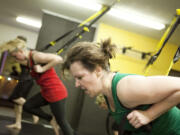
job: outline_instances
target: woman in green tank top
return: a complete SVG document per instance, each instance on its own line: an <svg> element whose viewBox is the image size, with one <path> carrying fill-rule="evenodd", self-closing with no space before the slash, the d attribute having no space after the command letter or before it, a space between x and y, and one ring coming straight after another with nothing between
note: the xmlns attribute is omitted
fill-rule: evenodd
<svg viewBox="0 0 180 135"><path fill-rule="evenodd" d="M127 119L124 125L125 129L132 132L135 135L144 135L149 134L144 131L142 127L147 124L152 123L151 135L157 135L161 134L166 135L180 135L180 110L175 107L176 105L180 103L180 78L176 77L164 76L154 76L148 77L137 75L114 73L109 71L109 59L115 56L114 49L115 51L115 45L111 45L110 39L99 44L88 42L80 42L73 46L69 51L62 67L64 72L67 70L71 72L71 73L75 79L75 86L85 90L85 92L92 97L102 94L106 96L109 106L109 110L118 124L119 124L123 117L127 115Z"/></svg>

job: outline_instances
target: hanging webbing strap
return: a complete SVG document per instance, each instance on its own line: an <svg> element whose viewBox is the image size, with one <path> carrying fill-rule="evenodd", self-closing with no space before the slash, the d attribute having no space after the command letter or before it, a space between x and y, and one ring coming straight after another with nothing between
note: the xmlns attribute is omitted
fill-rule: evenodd
<svg viewBox="0 0 180 135"><path fill-rule="evenodd" d="M127 114L125 115L124 115L119 125L118 130L118 135L124 135L125 133L129 135L130 135L134 132L132 131L126 131L124 127L124 126L127 121L127 116L129 114ZM151 129L152 129L151 123L146 125L145 125L141 127L140 127L143 131L144 132L148 133L147 134L147 135L151 133Z"/></svg>
<svg viewBox="0 0 180 135"><path fill-rule="evenodd" d="M0 76L2 74L6 60L6 59L8 55L8 51L4 51L1 56L0 67Z"/></svg>
<svg viewBox="0 0 180 135"><path fill-rule="evenodd" d="M52 46L53 46L59 41L63 39L75 31L82 28L83 33L80 32L78 35L78 32L75 36L76 38L69 39L71 40L69 41L63 45L63 47L62 47L59 49L58 49L57 53L59 54L63 51L60 49L64 48L64 46L65 46L71 43L77 39L79 36L80 38L80 34L83 34L85 32L89 32L89 29L87 29L91 26L107 12L115 3L120 1L121 0L116 0L109 6L104 5L101 9L101 10L97 12L85 20L75 28L67 32L58 38L56 40L52 41L43 48L39 50L42 51L43 51L47 49ZM88 27L85 26L86 24L90 22L91 21L92 21Z"/></svg>
<svg viewBox="0 0 180 135"><path fill-rule="evenodd" d="M174 54L173 63L175 63L179 60L180 56L180 45L177 50L175 56Z"/></svg>
<svg viewBox="0 0 180 135"><path fill-rule="evenodd" d="M127 114L123 116L119 124L118 125L118 135L130 135L134 132L133 131L127 131L125 129L124 125L126 124L127 120L127 115L129 114ZM145 125L139 128L143 129L142 130L142 131L147 133L147 135L151 134L152 126L151 124L153 123L148 123L150 124ZM110 121L111 113L109 112L106 119L106 130L108 135L111 135L109 128L110 126ZM139 109L140 105L139 107L134 108L136 109ZM135 132L136 132L135 130L134 133Z"/></svg>
<svg viewBox="0 0 180 135"><path fill-rule="evenodd" d="M162 37L160 41L157 46L157 52L152 56L151 57L147 63L145 67L146 71L145 72L146 75L149 69L150 65L152 65L157 58L160 54L162 50L168 41L169 39L172 35L176 29L180 22L180 13L178 12L179 10L177 9L176 13L177 12L170 25Z"/></svg>
<svg viewBox="0 0 180 135"><path fill-rule="evenodd" d="M180 46L179 46L172 60L171 61L167 71L165 75L169 76L168 75L169 73L174 64L179 60L180 56Z"/></svg>
<svg viewBox="0 0 180 135"><path fill-rule="evenodd" d="M63 45L55 52L59 55L60 55L63 50L73 43L76 39L81 38L82 38L82 34L85 34L83 33L88 32L90 27L98 20L107 12L110 10L110 7L104 6L103 9L104 7L102 14L101 14L94 19L89 25L85 27L78 33L75 33L77 34L73 37Z"/></svg>
<svg viewBox="0 0 180 135"><path fill-rule="evenodd" d="M55 46L55 44L59 41L63 39L75 31L82 28L85 24L94 19L98 16L99 16L105 11L107 7L103 6L103 8L101 8L101 10L97 12L88 18L80 24L75 28L67 32L58 38L56 40L52 41L43 48L39 50L43 51L49 48L50 47Z"/></svg>
<svg viewBox="0 0 180 135"><path fill-rule="evenodd" d="M52 46L54 46L57 42L61 40L72 33L72 32L76 30L77 28L74 29L69 31L64 34L60 37L53 41L52 41L43 48L39 50L41 51L44 51L48 49Z"/></svg>
<svg viewBox="0 0 180 135"><path fill-rule="evenodd" d="M110 112L109 112L106 118L106 131L108 135L112 135L110 133L109 127L110 123L110 116L111 116Z"/></svg>
<svg viewBox="0 0 180 135"><path fill-rule="evenodd" d="M124 135L125 131L125 130L124 126L127 120L127 115L124 115L118 127L118 135Z"/></svg>

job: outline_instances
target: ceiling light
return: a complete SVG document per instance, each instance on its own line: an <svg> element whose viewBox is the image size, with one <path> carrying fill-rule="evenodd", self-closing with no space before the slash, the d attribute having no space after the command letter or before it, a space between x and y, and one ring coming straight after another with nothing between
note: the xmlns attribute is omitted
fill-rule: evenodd
<svg viewBox="0 0 180 135"><path fill-rule="evenodd" d="M41 26L41 22L34 20L24 17L20 17L20 16L16 18L16 21L24 24L28 25L38 28L42 27Z"/></svg>
<svg viewBox="0 0 180 135"><path fill-rule="evenodd" d="M165 28L165 25L153 19L146 15L141 14L126 8L121 8L117 9L111 8L111 10L106 13L117 18L125 20L139 25L154 29L159 30L161 30ZM96 3L95 0L67 0L63 0L64 2L72 5L72 7L75 6L83 8L87 8L88 9L97 11L101 9L102 6L101 5Z"/></svg>
<svg viewBox="0 0 180 135"><path fill-rule="evenodd" d="M147 27L152 28L157 30L161 30L165 28L165 25L161 23L158 23L158 22L151 19L149 19L149 17L141 15L138 14L131 11L132 12L125 10L121 9L123 10L118 9L120 10L115 9L111 9L107 14L108 14L117 18L119 18L133 23Z"/></svg>
<svg viewBox="0 0 180 135"><path fill-rule="evenodd" d="M102 6L101 5L94 2L93 2L86 0L65 0L63 1L72 5L79 6L79 7L88 9L96 11L100 10Z"/></svg>

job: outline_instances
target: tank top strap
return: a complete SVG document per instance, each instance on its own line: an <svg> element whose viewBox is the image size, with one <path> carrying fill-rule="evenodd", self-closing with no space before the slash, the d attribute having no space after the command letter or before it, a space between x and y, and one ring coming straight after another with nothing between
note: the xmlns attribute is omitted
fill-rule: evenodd
<svg viewBox="0 0 180 135"><path fill-rule="evenodd" d="M132 74L128 74L122 73L124 74L117 72L113 78L112 83L112 93L114 101L115 106L115 110L116 112L123 111L124 112L125 111L126 112L131 110L123 106L118 98L117 93L117 85L120 80L129 75L134 75Z"/></svg>
<svg viewBox="0 0 180 135"><path fill-rule="evenodd" d="M131 110L127 108L122 105L117 96L117 88L116 90L118 82L124 77L132 74L122 74L118 72L114 75L114 76L112 80L112 85L111 90L112 88L112 94L114 102L115 108L115 112L112 111L110 107L110 105L106 96L104 96L106 102L109 110L112 114L121 113L126 113L130 111Z"/></svg>
<svg viewBox="0 0 180 135"><path fill-rule="evenodd" d="M114 102L115 107L115 111L113 113L112 110L110 108L109 104L107 100L107 98L105 98L110 112L112 116L115 120L117 123L121 125L122 124L125 126L121 127L121 131L122 129L122 128L129 131L133 131L137 133L138 134L140 133L138 132L143 132L143 135L144 135L145 131L146 133L147 131L143 129L145 128L140 128L136 130L136 129L132 127L132 124L131 126L127 119L124 119L133 109L131 109L127 108L124 106L122 104L118 98L117 93L117 85L120 80L129 75L136 75L134 74L128 74L116 73L113 78L112 81L112 94ZM148 108L150 106L148 105L142 105L144 106L139 106L135 108L134 109L139 109L144 110Z"/></svg>
<svg viewBox="0 0 180 135"><path fill-rule="evenodd" d="M32 69L35 63L34 62L32 55L32 49L29 54L29 68Z"/></svg>

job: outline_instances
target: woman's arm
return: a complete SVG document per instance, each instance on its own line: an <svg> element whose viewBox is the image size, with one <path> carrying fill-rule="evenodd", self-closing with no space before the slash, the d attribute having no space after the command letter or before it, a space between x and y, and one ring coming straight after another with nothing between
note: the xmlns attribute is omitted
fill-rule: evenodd
<svg viewBox="0 0 180 135"><path fill-rule="evenodd" d="M130 113L127 117L130 123L136 128L138 128L149 123L154 120L160 116L164 113L166 112L174 106L177 106L175 105L179 104L180 98L180 91L174 93L173 94L161 101L157 103L156 103L153 105L148 109L144 111L139 110L135 110Z"/></svg>
<svg viewBox="0 0 180 135"><path fill-rule="evenodd" d="M180 103L180 90L177 90L177 91L167 97L163 100L157 103L156 103L153 105L147 110L146 111L148 116L151 117L151 121L157 118L161 115L166 112L173 107Z"/></svg>
<svg viewBox="0 0 180 135"><path fill-rule="evenodd" d="M33 59L35 63L36 63L38 64L34 66L34 70L39 73L42 73L53 67L58 64L63 62L63 61L62 57L59 56L55 54L47 53L38 52L34 52L33 55Z"/></svg>
<svg viewBox="0 0 180 135"><path fill-rule="evenodd" d="M135 76L133 79L129 78L130 79L127 78L123 81L118 83L118 93L117 91L118 95L119 98L126 107L133 108L139 105L149 104L153 104L149 109L145 111L135 110L130 113L127 118L128 118L130 123L136 128L137 128L143 125L147 124L157 118L164 113L174 106L180 103L180 78L174 77L157 76L155 77L143 77ZM129 84L125 87L119 85L123 82Z"/></svg>

